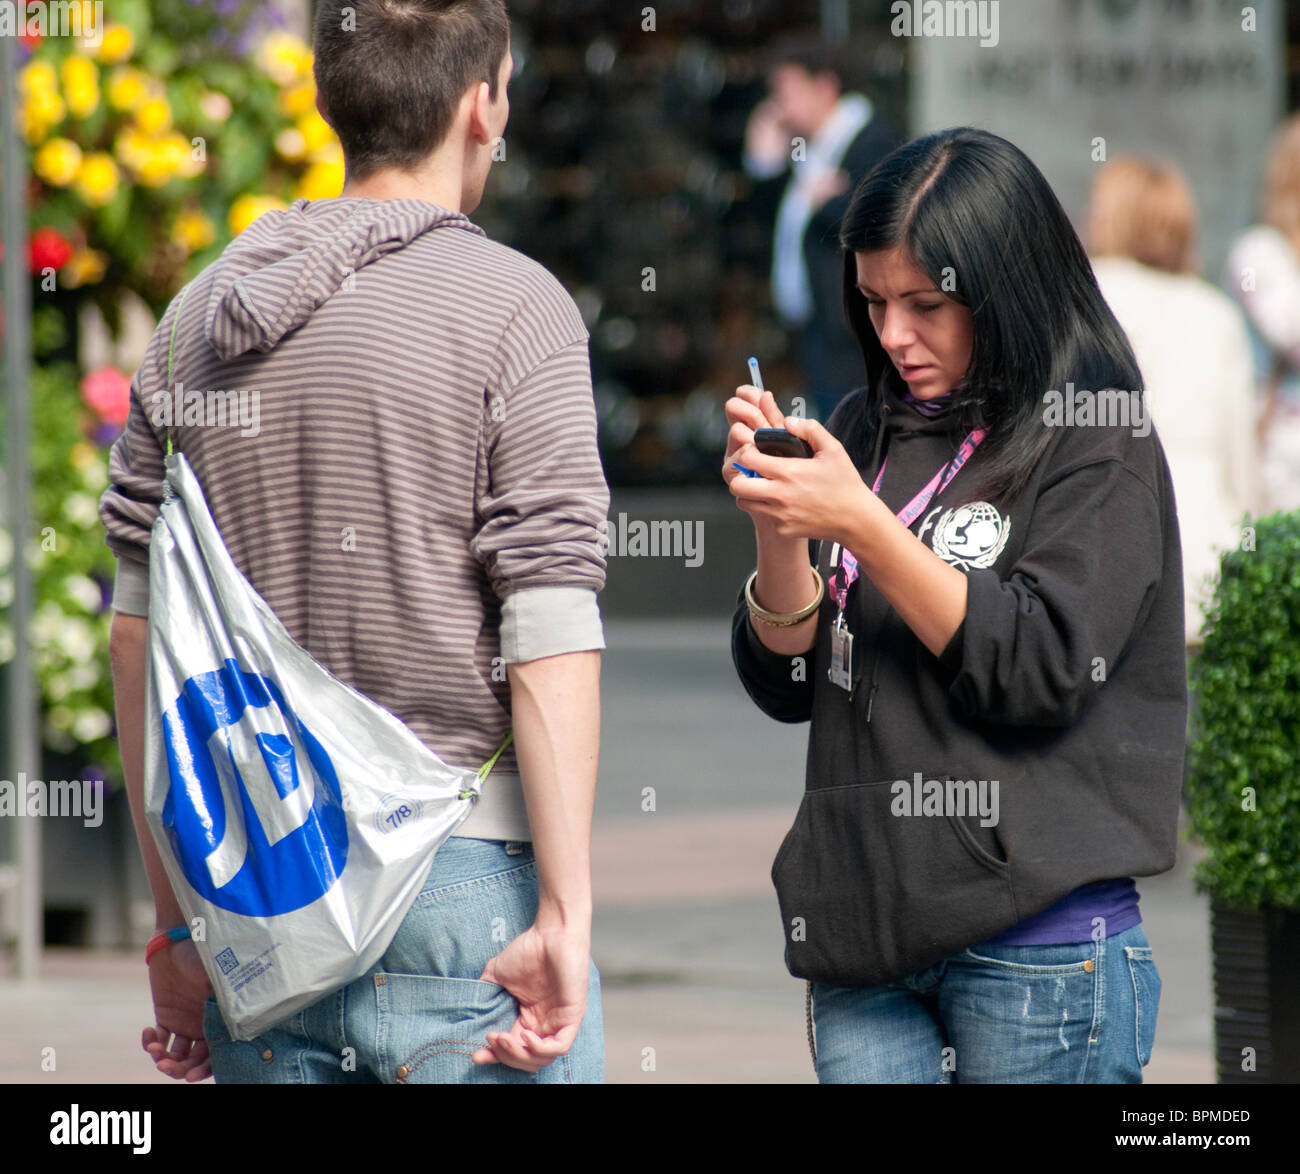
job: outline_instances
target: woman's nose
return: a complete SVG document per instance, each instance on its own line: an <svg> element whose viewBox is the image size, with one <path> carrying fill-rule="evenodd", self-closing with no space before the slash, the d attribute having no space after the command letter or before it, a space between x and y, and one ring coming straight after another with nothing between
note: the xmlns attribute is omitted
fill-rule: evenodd
<svg viewBox="0 0 1300 1174"><path fill-rule="evenodd" d="M888 351L896 351L911 342L914 336L907 321L907 316L901 307L887 307L880 331L880 340L882 347Z"/></svg>

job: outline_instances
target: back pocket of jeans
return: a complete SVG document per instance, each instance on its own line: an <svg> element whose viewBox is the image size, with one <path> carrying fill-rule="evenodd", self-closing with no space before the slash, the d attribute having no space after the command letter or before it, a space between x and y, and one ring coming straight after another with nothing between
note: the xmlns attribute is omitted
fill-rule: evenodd
<svg viewBox="0 0 1300 1174"><path fill-rule="evenodd" d="M373 975L378 1014L378 1037L376 1044L381 1067L380 1077L385 1083L412 1084L492 1083L537 1083L537 1075L500 1064L476 1065L471 1055L487 1047L487 1032L508 1032L518 1017L518 1002L502 986L476 980L392 973Z"/></svg>
<svg viewBox="0 0 1300 1174"><path fill-rule="evenodd" d="M1139 1064L1144 1067L1148 1064L1153 1050L1159 1001L1162 985L1150 947L1124 947L1134 989L1135 1005L1135 1041Z"/></svg>

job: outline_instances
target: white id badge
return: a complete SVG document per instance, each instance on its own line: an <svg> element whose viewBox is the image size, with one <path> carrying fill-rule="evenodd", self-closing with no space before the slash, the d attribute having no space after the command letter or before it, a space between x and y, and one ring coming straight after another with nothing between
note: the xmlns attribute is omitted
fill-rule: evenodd
<svg viewBox="0 0 1300 1174"><path fill-rule="evenodd" d="M830 630L831 646L831 662L828 671L828 677L831 683L847 691L852 693L852 653L853 635L843 621L843 613L840 612Z"/></svg>

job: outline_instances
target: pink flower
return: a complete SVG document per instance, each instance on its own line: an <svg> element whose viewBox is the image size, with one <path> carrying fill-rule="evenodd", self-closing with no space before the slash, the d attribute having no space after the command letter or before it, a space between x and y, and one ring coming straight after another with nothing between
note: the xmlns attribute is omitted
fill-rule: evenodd
<svg viewBox="0 0 1300 1174"><path fill-rule="evenodd" d="M104 367L88 373L81 379L80 388L83 401L103 420L124 428L129 414L131 378L113 367Z"/></svg>

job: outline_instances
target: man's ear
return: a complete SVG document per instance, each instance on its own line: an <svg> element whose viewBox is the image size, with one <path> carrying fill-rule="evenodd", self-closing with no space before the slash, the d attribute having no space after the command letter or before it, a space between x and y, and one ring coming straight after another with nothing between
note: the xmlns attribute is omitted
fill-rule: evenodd
<svg viewBox="0 0 1300 1174"><path fill-rule="evenodd" d="M491 104L490 85L485 81L481 81L474 87L470 101L469 134L481 145L490 145L495 137L491 131Z"/></svg>

